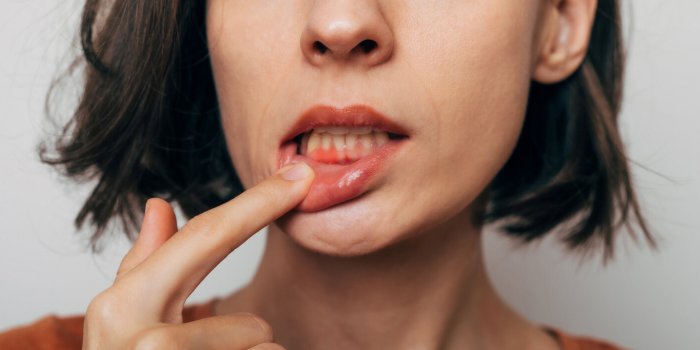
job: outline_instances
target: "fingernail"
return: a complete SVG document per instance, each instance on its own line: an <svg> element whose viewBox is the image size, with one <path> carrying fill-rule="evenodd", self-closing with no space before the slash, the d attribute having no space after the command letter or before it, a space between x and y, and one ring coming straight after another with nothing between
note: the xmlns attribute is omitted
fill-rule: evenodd
<svg viewBox="0 0 700 350"><path fill-rule="evenodd" d="M299 162L289 165L281 170L281 175L284 179L292 181L296 181L304 179L308 177L312 174L312 170L305 162Z"/></svg>

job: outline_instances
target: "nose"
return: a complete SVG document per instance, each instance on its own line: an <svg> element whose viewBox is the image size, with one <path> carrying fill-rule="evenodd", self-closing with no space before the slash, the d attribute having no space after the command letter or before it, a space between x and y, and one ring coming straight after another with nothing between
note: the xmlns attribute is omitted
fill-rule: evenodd
<svg viewBox="0 0 700 350"><path fill-rule="evenodd" d="M356 64L369 68L379 65L389 60L393 52L394 40L392 31L376 1L377 0L315 0L308 16L308 22L303 31L301 38L301 47L306 60L314 66L349 63Z"/></svg>

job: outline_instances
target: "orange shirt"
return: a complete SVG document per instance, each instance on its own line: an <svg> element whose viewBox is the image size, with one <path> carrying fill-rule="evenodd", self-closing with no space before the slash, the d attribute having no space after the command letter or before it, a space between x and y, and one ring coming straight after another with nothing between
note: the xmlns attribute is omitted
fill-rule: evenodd
<svg viewBox="0 0 700 350"><path fill-rule="evenodd" d="M49 315L29 325L22 326L0 333L0 349L7 350L49 349L54 350L66 350L81 349L82 345L83 321L85 316L60 317ZM551 328L545 329L558 340L562 350L620 350L620 348L608 343L595 339L568 335L559 330ZM187 322L203 318L214 316L214 305L218 299L213 299L205 303L186 306L183 312L183 321Z"/></svg>

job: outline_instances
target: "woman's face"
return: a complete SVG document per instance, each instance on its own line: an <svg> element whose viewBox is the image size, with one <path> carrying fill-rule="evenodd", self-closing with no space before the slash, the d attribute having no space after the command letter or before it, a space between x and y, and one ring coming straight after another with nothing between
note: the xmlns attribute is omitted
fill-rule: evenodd
<svg viewBox="0 0 700 350"><path fill-rule="evenodd" d="M351 165L319 164L338 161L332 147L348 147L348 135L345 146L331 142L330 159L320 159L317 151L317 177L311 191L314 197L276 223L300 245L323 253L348 256L371 252L437 227L469 217L474 202L505 163L514 148L522 126L533 69L541 1L397 0L261 0L208 0L207 29L213 69L223 125L232 161L244 187L249 187L274 173L289 156L289 134L302 113L317 105L339 108L360 105L369 106L401 127L407 137L390 141L391 153L355 170ZM353 125L355 114L334 123L348 124L346 129L335 129L340 135L367 132ZM336 196L353 177L363 177L348 199L346 193ZM371 143L353 157L368 157L382 149ZM306 136L322 140L323 127ZM304 147L310 147L306 139L298 151L313 159ZM294 142L291 153L296 153L297 146ZM316 123L324 124L322 115Z"/></svg>

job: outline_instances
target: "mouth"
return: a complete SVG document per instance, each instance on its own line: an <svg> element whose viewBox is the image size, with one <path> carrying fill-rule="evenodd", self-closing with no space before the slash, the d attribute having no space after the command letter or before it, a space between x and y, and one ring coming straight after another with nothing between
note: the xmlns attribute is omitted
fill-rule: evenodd
<svg viewBox="0 0 700 350"><path fill-rule="evenodd" d="M355 199L367 191L373 180L377 178L386 161L398 151L409 138L408 133L404 128L367 106L354 105L342 109L326 106L315 106L303 114L281 143L278 161L278 169L290 163L302 161L310 165L315 170L315 177L307 196L295 209L304 212L316 212Z"/></svg>

